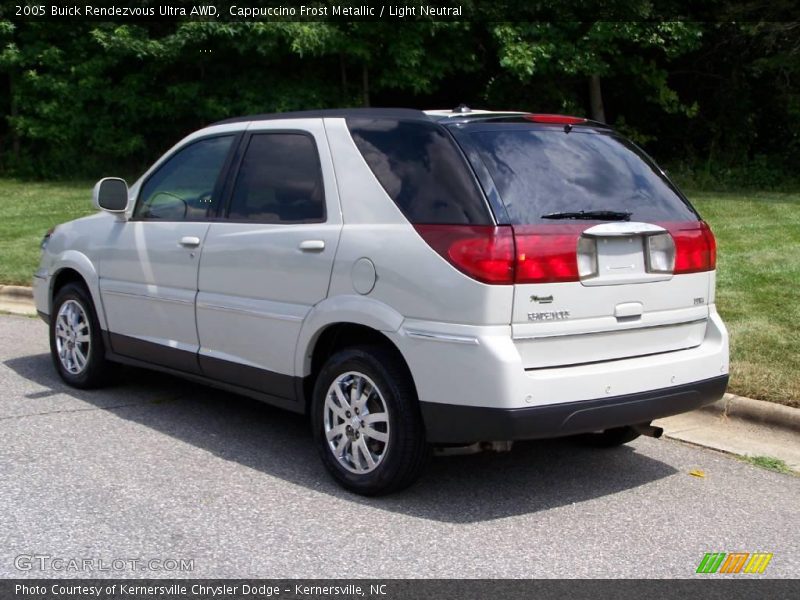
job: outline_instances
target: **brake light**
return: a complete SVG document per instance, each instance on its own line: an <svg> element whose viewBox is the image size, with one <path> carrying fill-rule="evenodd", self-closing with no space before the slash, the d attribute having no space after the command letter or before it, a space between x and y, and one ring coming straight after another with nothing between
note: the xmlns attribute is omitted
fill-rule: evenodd
<svg viewBox="0 0 800 600"><path fill-rule="evenodd" d="M509 226L415 225L415 229L426 242L453 266L474 279L487 284L507 284L571 282L598 276L596 240L581 236L593 223L519 225ZM660 223L671 235L675 248L663 233L648 236L645 248L647 254L648 272L681 274L714 270L716 265L716 243L712 232L704 221Z"/></svg>
<svg viewBox="0 0 800 600"><path fill-rule="evenodd" d="M571 125L585 123L587 119L579 117L565 115L551 114L531 114L529 115L525 115L524 118L533 122L540 123Z"/></svg>
<svg viewBox="0 0 800 600"><path fill-rule="evenodd" d="M578 256L578 241L582 232L590 225L584 224L537 225L515 226L513 228L516 245L516 264L515 283L549 283L579 281Z"/></svg>
<svg viewBox="0 0 800 600"><path fill-rule="evenodd" d="M513 284L514 266L514 240L512 228L508 226L416 225L416 230L426 242L452 265L469 276L484 283L493 284Z"/></svg>
<svg viewBox="0 0 800 600"><path fill-rule="evenodd" d="M430 246L455 267L476 280L491 284L536 283L579 281L577 251L578 238L588 224L575 225L493 226L428 225L415 225L416 230Z"/></svg>
<svg viewBox="0 0 800 600"><path fill-rule="evenodd" d="M671 234L675 243L675 261L674 270L675 274L700 272L714 270L716 266L716 244L714 236L709 226L703 221L687 222L662 224Z"/></svg>

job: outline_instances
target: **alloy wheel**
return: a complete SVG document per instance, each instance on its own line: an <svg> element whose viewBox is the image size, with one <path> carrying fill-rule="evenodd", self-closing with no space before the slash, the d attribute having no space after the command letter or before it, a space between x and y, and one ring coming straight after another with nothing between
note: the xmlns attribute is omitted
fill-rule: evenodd
<svg viewBox="0 0 800 600"><path fill-rule="evenodd" d="M91 350L91 332L89 320L87 313L83 306L77 301L70 299L63 303L58 312L55 325L55 338L57 354L62 367L70 374L77 375L84 371L88 363Z"/></svg>
<svg viewBox="0 0 800 600"><path fill-rule="evenodd" d="M323 425L325 434L330 450L341 466L351 472L358 474L366 474L377 468L386 456L391 441L387 405L380 390L370 378L360 372L350 371L338 376L331 384L325 397Z"/></svg>

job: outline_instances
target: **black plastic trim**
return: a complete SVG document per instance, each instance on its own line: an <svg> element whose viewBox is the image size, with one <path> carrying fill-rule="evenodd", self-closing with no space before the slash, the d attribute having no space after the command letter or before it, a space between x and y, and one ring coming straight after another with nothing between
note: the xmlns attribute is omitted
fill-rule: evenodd
<svg viewBox="0 0 800 600"><path fill-rule="evenodd" d="M115 333L109 333L106 347L116 354L156 364L182 372L200 374L201 372L196 353L170 347L165 345L147 341L133 337Z"/></svg>
<svg viewBox="0 0 800 600"><path fill-rule="evenodd" d="M253 367L200 354L199 359L200 367L204 376L229 383L237 386L257 391L268 392L273 395L290 400L295 400L295 377Z"/></svg>
<svg viewBox="0 0 800 600"><path fill-rule="evenodd" d="M302 414L306 412L306 403L298 400L303 389L303 378L279 374L204 356L200 362L197 354L171 348L102 330L107 360L137 367L162 372L215 388L249 397L283 409ZM194 358L198 371L194 372L172 366L176 364L191 365L185 356L177 358L177 352ZM126 352L139 352L138 356L122 354L113 350L112 341L121 342ZM206 368L210 367L218 378L199 372L199 362ZM129 340L135 340L138 344L132 344ZM258 371L257 375L251 371ZM247 386L259 386L255 388Z"/></svg>
<svg viewBox="0 0 800 600"><path fill-rule="evenodd" d="M482 441L501 441L557 437L602 430L628 425L648 423L652 420L690 411L720 399L727 388L728 374L694 383L626 395L518 409L506 409L425 402L420 402L421 410L426 428L428 441L434 443L470 443Z"/></svg>
<svg viewBox="0 0 800 600"><path fill-rule="evenodd" d="M41 320L42 319L48 326L50 322L50 315L42 311L37 311L37 314Z"/></svg>

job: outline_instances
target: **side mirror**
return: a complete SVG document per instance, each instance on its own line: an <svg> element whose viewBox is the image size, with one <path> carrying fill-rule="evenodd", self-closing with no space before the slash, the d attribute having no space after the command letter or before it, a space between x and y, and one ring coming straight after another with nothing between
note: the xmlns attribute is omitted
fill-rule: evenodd
<svg viewBox="0 0 800 600"><path fill-rule="evenodd" d="M128 186L124 179L110 177L99 180L93 190L93 207L117 214L125 212L128 202Z"/></svg>

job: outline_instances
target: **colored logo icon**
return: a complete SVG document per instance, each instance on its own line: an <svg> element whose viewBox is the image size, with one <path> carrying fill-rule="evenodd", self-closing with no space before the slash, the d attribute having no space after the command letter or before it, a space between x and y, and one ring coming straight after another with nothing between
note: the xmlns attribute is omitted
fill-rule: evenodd
<svg viewBox="0 0 800 600"><path fill-rule="evenodd" d="M706 553L695 571L698 573L709 574L719 573L732 574L746 573L759 574L764 572L767 566L773 557L773 553Z"/></svg>

